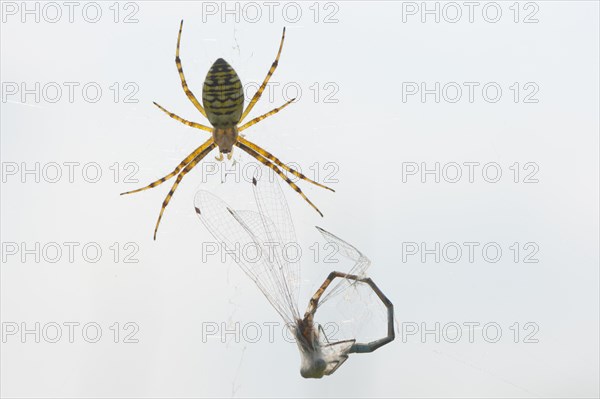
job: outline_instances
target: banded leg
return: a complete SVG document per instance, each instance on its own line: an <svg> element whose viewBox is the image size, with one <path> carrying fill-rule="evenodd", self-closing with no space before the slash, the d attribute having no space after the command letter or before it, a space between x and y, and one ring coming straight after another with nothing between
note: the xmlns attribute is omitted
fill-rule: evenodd
<svg viewBox="0 0 600 399"><path fill-rule="evenodd" d="M304 316L305 318L310 315L310 316L314 316L318 306L318 303L321 297L332 282L336 277L342 278L346 278L350 276L336 271L332 271L310 299L309 304Z"/></svg>
<svg viewBox="0 0 600 399"><path fill-rule="evenodd" d="M146 190L157 186L168 180L178 174L180 170L192 161L197 156L209 146L214 144L213 140L214 139L210 138L190 154L169 174L160 179L155 181L144 187L134 190L126 192L121 193L120 195L130 194Z"/></svg>
<svg viewBox="0 0 600 399"><path fill-rule="evenodd" d="M387 330L387 336L383 338L367 343L354 343L348 353L367 353L372 352L395 339L393 304L376 285L371 278L360 278L359 276L332 271L310 300L309 305L305 314L304 318L313 316L317 309L319 300L333 280L336 278L345 278L368 284L382 302L387 308L388 323Z"/></svg>
<svg viewBox="0 0 600 399"><path fill-rule="evenodd" d="M183 177L197 165L210 151L216 147L213 141L212 143L201 151L181 172L178 176L171 189L165 198L163 202L159 216L157 220L154 232L154 240L156 240L156 236L158 228L164 212L172 197Z"/></svg>
<svg viewBox="0 0 600 399"><path fill-rule="evenodd" d="M261 155L285 170L291 173L295 176L307 181L315 185L328 190L335 192L335 190L321 184L312 180L301 173L290 167L286 165L276 157L264 149L240 136L239 135L238 141L244 145L250 148Z"/></svg>
<svg viewBox="0 0 600 399"><path fill-rule="evenodd" d="M242 114L239 122L241 123L253 108L260 98L265 89L267 84L277 67L279 59L281 54L284 41L285 37L285 27L284 27L279 48L275 61L272 64L263 82L259 88Z"/></svg>
<svg viewBox="0 0 600 399"><path fill-rule="evenodd" d="M188 126L209 132L212 132L213 129L209 127L195 122L191 122L184 119L173 113L172 113L161 106L158 103L154 102L152 103L156 106L170 117Z"/></svg>
<svg viewBox="0 0 600 399"><path fill-rule="evenodd" d="M283 105L270 111L267 113L255 118L238 128L238 132L240 132L265 119L268 117L277 113L295 100L295 98L288 101Z"/></svg>
<svg viewBox="0 0 600 399"><path fill-rule="evenodd" d="M177 68L180 78L183 90L188 98L203 116L207 117L205 110L188 87L184 74L179 54L180 52L180 43L182 31L183 24L183 20L181 20L178 36L177 43L176 52L176 56L175 60Z"/></svg>
<svg viewBox="0 0 600 399"><path fill-rule="evenodd" d="M284 180L299 194L323 217L322 213L308 198L297 185L288 178L276 165L272 163L266 158L260 154L249 147L239 141L234 144L266 166L270 168L274 171Z"/></svg>

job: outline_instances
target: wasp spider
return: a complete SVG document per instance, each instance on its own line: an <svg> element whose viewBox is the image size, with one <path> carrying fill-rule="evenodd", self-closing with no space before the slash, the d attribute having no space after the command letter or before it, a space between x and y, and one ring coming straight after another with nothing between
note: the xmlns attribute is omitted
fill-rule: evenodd
<svg viewBox="0 0 600 399"><path fill-rule="evenodd" d="M160 179L142 188L120 194L120 195L135 193L155 187L177 175L176 180L163 202L154 232L154 240L156 235L163 213L183 177L191 170L208 154L218 146L220 154L218 160L223 160L223 154L227 154L227 158L231 159L233 146L236 146L270 168L284 180L299 194L322 216L321 212L306 196L299 187L284 174L282 169L299 178L331 191L335 191L310 179L301 173L287 166L272 154L248 140L242 137L239 133L272 115L277 113L296 99L289 100L281 106L274 109L243 124L243 121L259 100L269 80L277 67L285 37L285 27L282 35L280 45L276 57L260 87L244 110L244 95L241 82L235 70L222 58L217 59L210 68L203 84L202 106L190 90L186 82L179 54L183 21L182 19L178 35L175 60L183 89L186 95L200 113L209 120L211 127L186 120L167 110L155 102L156 106L170 117L186 125L211 133L211 137L197 148L178 164L172 172Z"/></svg>

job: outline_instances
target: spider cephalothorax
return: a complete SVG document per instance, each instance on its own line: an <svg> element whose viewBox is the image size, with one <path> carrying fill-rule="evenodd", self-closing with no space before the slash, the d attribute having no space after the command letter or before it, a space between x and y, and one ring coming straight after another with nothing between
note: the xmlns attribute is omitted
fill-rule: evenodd
<svg viewBox="0 0 600 399"><path fill-rule="evenodd" d="M169 174L145 187L121 194L129 194L156 187L172 177L177 176L176 180L163 202L154 232L154 240L164 211L181 180L192 169L209 153L218 146L220 155L217 159L222 160L225 153L230 160L234 145L238 147L272 170L284 180L299 194L322 216L321 212L306 196L299 187L286 176L282 169L301 179L308 181L320 187L333 190L308 178L301 173L289 167L272 154L248 140L240 136L240 132L276 113L291 103L294 99L288 101L283 105L255 118L244 124L242 122L259 100L276 68L282 50L285 37L285 27L282 35L278 53L259 89L244 110L244 95L241 82L235 70L222 58L217 59L208 71L203 87L202 98L202 106L189 88L185 79L179 53L183 21L181 21L178 35L175 60L183 89L186 95L200 113L209 120L212 127L186 120L168 111L157 103L155 105L172 118L188 126L212 133L211 137L190 154Z"/></svg>

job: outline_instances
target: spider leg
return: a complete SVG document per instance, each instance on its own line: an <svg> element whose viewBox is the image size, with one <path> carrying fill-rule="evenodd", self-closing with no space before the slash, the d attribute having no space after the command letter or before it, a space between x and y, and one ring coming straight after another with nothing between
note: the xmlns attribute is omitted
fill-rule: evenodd
<svg viewBox="0 0 600 399"><path fill-rule="evenodd" d="M239 122L241 123L248 114L253 108L260 98L265 89L267 84L274 72L277 67L279 59L281 54L284 41L285 37L285 27L284 27L279 48L275 61L272 64L263 82L257 91L244 111L241 117Z"/></svg>
<svg viewBox="0 0 600 399"><path fill-rule="evenodd" d="M328 276L310 300L309 305L305 314L304 318L314 315L317 309L319 300L333 280L336 278L345 278L368 284L382 302L386 307L388 317L387 336L383 338L367 343L354 343L348 353L367 353L372 352L395 339L394 323L393 316L393 304L376 285L371 278L364 278L354 275L333 271Z"/></svg>
<svg viewBox="0 0 600 399"><path fill-rule="evenodd" d="M322 212L313 204L297 185L288 178L276 165L272 163L266 158L260 154L244 144L239 141L234 144L266 166L272 169L276 173L284 180L300 195L322 216L323 216Z"/></svg>
<svg viewBox="0 0 600 399"><path fill-rule="evenodd" d="M267 113L255 118L238 128L238 132L240 132L261 121L272 115L277 113L295 100L295 98L288 101L283 105L270 111Z"/></svg>
<svg viewBox="0 0 600 399"><path fill-rule="evenodd" d="M214 139L210 138L190 154L169 174L160 179L155 181L144 187L134 190L126 192L121 193L120 195L130 194L146 190L157 186L168 180L179 173L179 171L192 161L193 161L196 156L209 146L214 144L213 140Z"/></svg>
<svg viewBox="0 0 600 399"><path fill-rule="evenodd" d="M198 101L195 96L190 90L187 84L184 74L181 62L179 55L180 51L180 43L182 31L183 24L183 20L181 20L178 36L177 43L176 52L176 56L175 60L178 71L183 89L187 97L204 117L207 117L205 110L202 106Z"/></svg>
<svg viewBox="0 0 600 399"><path fill-rule="evenodd" d="M211 143L200 151L197 155L181 172L178 176L171 189L165 198L163 202L159 216L157 220L154 232L154 240L156 240L156 236L157 232L162 216L174 193L184 176L196 166L210 151L216 147L216 144L210 138Z"/></svg>
<svg viewBox="0 0 600 399"><path fill-rule="evenodd" d="M172 113L161 106L158 103L154 102L152 103L156 106L170 117L188 126L196 128L202 130L210 132L212 132L213 129L209 127L195 122L191 122L184 119L173 113Z"/></svg>
<svg viewBox="0 0 600 399"><path fill-rule="evenodd" d="M321 184L312 180L301 173L290 167L286 165L276 157L267 151L263 149L257 145L239 136L237 141L248 147L265 158L287 171L298 177L311 183L317 186L324 188L333 192L335 192L335 190Z"/></svg>

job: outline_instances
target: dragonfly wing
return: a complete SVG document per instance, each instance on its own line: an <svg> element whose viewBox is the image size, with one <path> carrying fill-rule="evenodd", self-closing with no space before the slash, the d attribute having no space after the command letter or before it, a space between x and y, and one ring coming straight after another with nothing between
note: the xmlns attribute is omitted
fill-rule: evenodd
<svg viewBox="0 0 600 399"><path fill-rule="evenodd" d="M294 322L297 313L297 304L289 301L289 294L281 284L281 271L278 265L272 261L265 244L264 239L267 235L261 214L250 211L235 211L228 207L226 203L219 198L206 191L199 191L196 195L194 201L196 212L203 224L228 253L232 255L236 262L255 283L277 312L283 317L286 322Z"/></svg>
<svg viewBox="0 0 600 399"><path fill-rule="evenodd" d="M269 175L265 173L262 179L253 178L253 190L258 209L263 221L268 241L272 244L277 244L273 248L274 260L280 267L285 278L282 282L287 286L291 301L297 304L298 300L300 279L300 268L298 260L301 252L296 236L293 222L288 205L278 180L274 179L269 179Z"/></svg>
<svg viewBox="0 0 600 399"><path fill-rule="evenodd" d="M325 375L330 375L334 373L348 358L350 350L356 341L353 339L351 340L340 341L325 345L321 347L321 351L323 358L326 362L327 366L324 372Z"/></svg>
<svg viewBox="0 0 600 399"><path fill-rule="evenodd" d="M356 275L360 277L364 277L367 270L371 263L369 259L361 252L357 248L331 233L317 226L317 229L329 243L335 245L338 252L345 257L355 262L354 264L346 274ZM318 305L320 306L330 299L338 295L352 285L357 284L356 280L353 280L342 278L326 292L321 298Z"/></svg>

